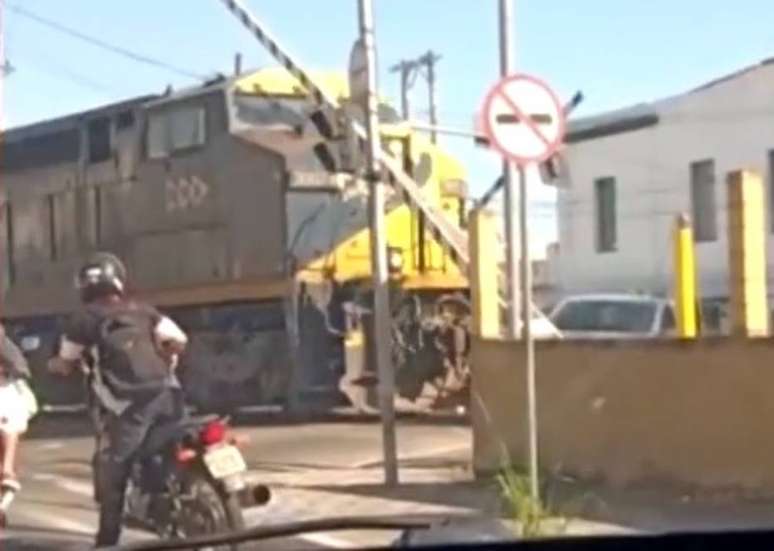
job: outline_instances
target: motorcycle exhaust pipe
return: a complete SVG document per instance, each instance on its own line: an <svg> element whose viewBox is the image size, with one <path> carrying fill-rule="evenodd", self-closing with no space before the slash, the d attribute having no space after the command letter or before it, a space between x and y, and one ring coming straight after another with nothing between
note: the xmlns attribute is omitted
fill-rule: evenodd
<svg viewBox="0 0 774 551"><path fill-rule="evenodd" d="M271 498L271 492L268 486L259 484L253 486L249 486L240 492L240 503L243 508L248 508L267 504Z"/></svg>

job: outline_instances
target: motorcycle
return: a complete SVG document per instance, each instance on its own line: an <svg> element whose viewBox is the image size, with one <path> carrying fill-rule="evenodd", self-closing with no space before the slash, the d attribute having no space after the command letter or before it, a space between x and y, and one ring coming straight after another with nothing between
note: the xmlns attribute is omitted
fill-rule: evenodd
<svg viewBox="0 0 774 551"><path fill-rule="evenodd" d="M244 477L247 467L239 446L241 442L230 434L228 420L217 416L190 417L155 428L148 435L131 474L126 496L125 524L156 532L163 539L189 538L202 535L242 530L245 524L242 509L267 503L271 497L267 487L259 485L250 486ZM226 546L222 549L235 549L235 546Z"/></svg>

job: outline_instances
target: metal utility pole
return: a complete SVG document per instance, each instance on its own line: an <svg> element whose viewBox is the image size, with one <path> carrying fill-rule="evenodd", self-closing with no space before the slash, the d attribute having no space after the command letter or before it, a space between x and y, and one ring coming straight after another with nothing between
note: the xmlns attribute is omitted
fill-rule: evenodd
<svg viewBox="0 0 774 551"><path fill-rule="evenodd" d="M526 353L527 389L527 429L529 462L530 494L534 500L539 500L537 437L537 422L534 345L531 328L532 282L529 248L527 190L525 169L520 166L518 171L519 181L518 204L513 175L513 164L505 160L503 166L503 177L505 185L505 218L507 247L508 293L510 304L508 319L508 336L514 339L521 337L524 341ZM499 0L500 73L502 77L508 76L513 69L512 56L513 45L511 36L512 26L512 0ZM519 216L520 247L517 248L517 232L515 222L517 207ZM520 277L521 281L521 295L519 298L519 282L516 274L519 260L519 248L521 253ZM521 335L519 335L519 320L521 316Z"/></svg>
<svg viewBox="0 0 774 551"><path fill-rule="evenodd" d="M412 73L415 67L415 63L405 60L401 60L399 63L390 68L391 73L400 72L401 102L401 113L404 120L410 120L410 110L408 94L411 84L411 79Z"/></svg>
<svg viewBox="0 0 774 551"><path fill-rule="evenodd" d="M517 340L520 336L519 326L520 308L520 300L518 270L519 255L518 234L516 223L516 214L518 210L513 164L506 160L503 163L503 179L505 184L504 203L504 210L506 241L506 279L507 291L506 295L509 305L507 320L507 337ZM511 55L513 48L511 35L512 13L512 5L511 0L499 0L499 28L500 74L502 78L510 74L513 65Z"/></svg>
<svg viewBox="0 0 774 551"><path fill-rule="evenodd" d="M435 54L431 49L418 61L427 67L427 74L429 99L429 112L430 122L432 126L437 126L437 109L436 86L435 66L436 62L440 60L442 56ZM437 132L431 131L431 143L437 143Z"/></svg>
<svg viewBox="0 0 774 551"><path fill-rule="evenodd" d="M437 127L437 110L435 65L442 57L431 50L430 49L427 53L414 60L402 60L398 63L390 68L391 73L400 73L401 81L401 98L402 116L404 120L410 120L410 110L408 93L413 84L413 77L422 67L426 68L427 74L430 127ZM435 131L431 130L431 139L432 143L437 143L437 135Z"/></svg>
<svg viewBox="0 0 774 551"><path fill-rule="evenodd" d="M391 359L390 344L391 340L385 214L385 190L380 175L381 144L379 129L375 53L375 41L372 0L359 0L360 36L365 48L368 87L367 102L367 179L370 183L370 222L372 269L374 338L379 382L379 398L382 421L385 485L392 486L398 485L398 477L394 401L395 377Z"/></svg>

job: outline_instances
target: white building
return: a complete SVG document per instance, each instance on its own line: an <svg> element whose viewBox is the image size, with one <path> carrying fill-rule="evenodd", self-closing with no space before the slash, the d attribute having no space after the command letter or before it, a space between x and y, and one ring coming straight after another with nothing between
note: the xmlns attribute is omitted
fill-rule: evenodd
<svg viewBox="0 0 774 551"><path fill-rule="evenodd" d="M772 222L774 155L774 58L673 97L576 121L571 125L557 204L559 245L558 270L559 285L564 293L592 291L643 291L663 294L672 293L672 231L677 213L688 212L694 223L701 292L704 299L727 296L727 255L726 176L729 171L742 168L759 171L767 188L767 223L769 263L774 262L774 226ZM769 269L769 289L774 286Z"/></svg>

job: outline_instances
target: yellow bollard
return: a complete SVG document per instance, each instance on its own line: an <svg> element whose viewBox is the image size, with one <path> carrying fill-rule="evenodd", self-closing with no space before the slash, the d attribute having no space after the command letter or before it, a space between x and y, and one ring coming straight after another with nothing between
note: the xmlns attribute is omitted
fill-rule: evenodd
<svg viewBox="0 0 774 551"><path fill-rule="evenodd" d="M500 313L498 285L497 243L496 222L493 213L481 210L476 210L471 213L469 224L470 264L470 287L473 318L472 332L479 337L490 338L500 338L500 324L499 319Z"/></svg>
<svg viewBox="0 0 774 551"><path fill-rule="evenodd" d="M741 170L728 173L728 230L730 309L733 334L750 337L768 335L769 316L767 303L766 258L765 194L761 177L754 172Z"/></svg>
<svg viewBox="0 0 774 551"><path fill-rule="evenodd" d="M697 336L696 294L696 266L692 227L686 215L682 214L678 216L674 236L674 270L675 276L674 289L677 323L678 337L691 340Z"/></svg>

